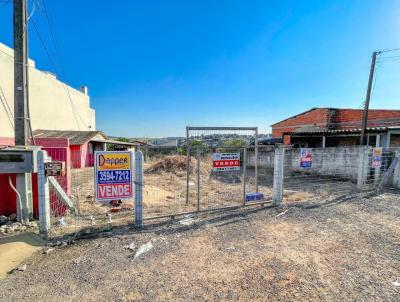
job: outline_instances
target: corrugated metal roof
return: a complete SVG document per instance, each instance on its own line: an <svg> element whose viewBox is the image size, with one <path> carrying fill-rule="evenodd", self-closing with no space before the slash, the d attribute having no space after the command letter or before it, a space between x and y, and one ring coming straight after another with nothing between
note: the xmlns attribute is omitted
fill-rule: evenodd
<svg viewBox="0 0 400 302"><path fill-rule="evenodd" d="M133 146L137 146L146 145L146 143L132 142L125 142L116 140L102 139L93 139L90 141L102 143L106 143L116 145L122 145Z"/></svg>
<svg viewBox="0 0 400 302"><path fill-rule="evenodd" d="M70 145L81 145L86 143L90 141L97 136L99 136L98 139L108 140L108 138L103 132L99 131L74 131L52 130L42 129L38 129L33 131L34 138L68 138Z"/></svg>
<svg viewBox="0 0 400 302"><path fill-rule="evenodd" d="M291 132L287 132L286 134L330 134L341 133L339 134L354 133L361 132L361 128L341 129L313 129L303 130L303 132L301 128ZM367 132L382 132L387 130L387 127L368 127L370 128L366 128Z"/></svg>

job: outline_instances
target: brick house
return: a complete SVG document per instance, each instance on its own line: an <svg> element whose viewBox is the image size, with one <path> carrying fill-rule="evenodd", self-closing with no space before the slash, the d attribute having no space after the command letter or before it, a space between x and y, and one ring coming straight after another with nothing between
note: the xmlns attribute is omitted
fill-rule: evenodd
<svg viewBox="0 0 400 302"><path fill-rule="evenodd" d="M363 109L320 108L313 108L309 110L286 119L271 125L273 138L283 138L284 144L297 146L312 147L323 147L346 146L357 145L360 139ZM400 110L391 110L374 109L369 110L366 136L368 144L373 146L394 147L400 146Z"/></svg>

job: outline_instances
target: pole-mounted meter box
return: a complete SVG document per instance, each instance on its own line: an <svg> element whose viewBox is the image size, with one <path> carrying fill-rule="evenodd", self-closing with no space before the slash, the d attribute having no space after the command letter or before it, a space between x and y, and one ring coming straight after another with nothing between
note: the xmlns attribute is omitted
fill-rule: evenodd
<svg viewBox="0 0 400 302"><path fill-rule="evenodd" d="M12 174L27 173L37 173L37 153L40 149L40 147L32 146L24 147L26 146L14 146L0 149L0 173L8 173Z"/></svg>

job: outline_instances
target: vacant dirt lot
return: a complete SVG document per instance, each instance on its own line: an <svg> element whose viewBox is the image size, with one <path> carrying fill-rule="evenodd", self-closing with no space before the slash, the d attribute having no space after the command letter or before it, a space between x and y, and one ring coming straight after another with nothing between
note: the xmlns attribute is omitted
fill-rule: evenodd
<svg viewBox="0 0 400 302"><path fill-rule="evenodd" d="M400 288L394 283L400 276L400 197L392 192L376 197L351 199L322 204L300 203L278 209L272 208L249 208L241 211L196 218L191 226L185 226L177 222L149 226L139 233L129 227L116 229L106 237L78 241L73 245L57 249L47 255L40 253L28 260L27 271L14 273L0 283L0 301L240 301L400 301ZM150 242L155 248L134 260L134 252L123 247L134 242L138 246Z"/></svg>

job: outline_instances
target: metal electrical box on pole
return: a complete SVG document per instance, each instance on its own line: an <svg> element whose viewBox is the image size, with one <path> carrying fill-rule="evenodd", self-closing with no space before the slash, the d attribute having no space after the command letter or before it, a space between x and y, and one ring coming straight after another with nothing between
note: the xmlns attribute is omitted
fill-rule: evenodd
<svg viewBox="0 0 400 302"><path fill-rule="evenodd" d="M13 15L14 37L14 102L15 146L26 146L29 144L28 111L28 79L27 75L28 69L27 40L27 17L26 19L27 5L26 0L14 0ZM17 216L19 221L26 221L32 218L33 214L32 195L32 177L30 173L19 173L16 177L16 187L20 197L20 203L17 203Z"/></svg>

